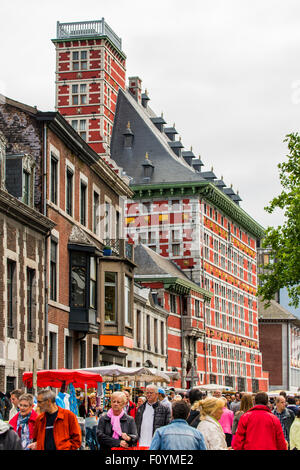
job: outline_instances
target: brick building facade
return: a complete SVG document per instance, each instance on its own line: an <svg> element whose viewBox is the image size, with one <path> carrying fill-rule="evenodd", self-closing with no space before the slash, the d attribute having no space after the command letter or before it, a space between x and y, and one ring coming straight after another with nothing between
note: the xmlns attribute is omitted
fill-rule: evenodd
<svg viewBox="0 0 300 470"><path fill-rule="evenodd" d="M5 184L6 164L6 140L0 131L0 173L1 177L0 198L0 273L0 288L1 292L0 301L0 391L10 391L22 384L22 375L25 370L44 367L44 339L46 327L46 313L45 276L46 262L44 248L54 224L35 209L31 205L25 190L26 186L22 185L22 173L21 177L21 195L17 198L8 192ZM27 155L20 156L18 148L17 160L22 161L26 160ZM10 149L10 158L14 149L12 145Z"/></svg>
<svg viewBox="0 0 300 470"><path fill-rule="evenodd" d="M127 174L130 178L130 186L134 193L134 199L128 203L126 225L129 239L136 244L143 243L164 257L170 258L198 287L212 294L212 302L202 310L205 321L204 340L197 339L195 347L200 355L205 351L205 359L198 372L204 375L205 382L213 382L242 390L267 390L269 377L263 371L259 346L256 289L257 285L256 260L257 241L263 236L263 228L239 207L241 197L211 170L203 171L203 162L193 154L192 148L186 151L180 139L176 140L177 130L150 108L148 92L142 92L142 81L138 76L129 78L129 87L125 87L125 57L121 49L120 39L109 30L103 19L99 22L58 24L57 39L53 40L57 49L57 107L71 121L85 109L85 102L75 111L71 101L71 91L63 93L67 86L76 85L84 91L87 80L96 81L104 77L99 88L109 84L108 64L105 47L122 54L122 81L115 79L115 87L111 104L110 124L113 124L110 146L105 149L95 148L120 175ZM96 66L93 55L96 45L101 55L101 74L96 76L92 69ZM108 97L105 93L99 96L101 106L107 107ZM180 318L176 335L181 336L182 323ZM92 135L86 139L93 147L96 143ZM83 53L83 65L76 64ZM188 377L188 372L181 369L182 377ZM180 355L186 355L181 344ZM103 145L102 135L97 144ZM100 111L100 121L104 114ZM83 101L91 97L85 96Z"/></svg>
<svg viewBox="0 0 300 470"><path fill-rule="evenodd" d="M103 20L77 23L57 23L57 37L52 40L56 49L56 108L79 133L84 140L99 154L109 156L110 141L115 112L118 90L121 86L125 90L125 77L126 57L122 49L122 41Z"/></svg>
<svg viewBox="0 0 300 470"><path fill-rule="evenodd" d="M125 179L120 177L78 134L68 122L57 112L40 112L36 109L7 98L0 107L0 128L6 140L6 181L12 194L24 200L32 209L40 221L47 221L51 229L43 246L37 245L30 229L23 228L24 235L19 234L20 227L3 228L5 236L2 240L10 244L8 250L18 253L17 247L11 247L20 236L19 262L28 257L43 272L39 302L45 298L44 308L38 310L43 319L43 331L39 325L39 357L38 368L87 367L98 365L101 360L105 363L105 355L114 356L120 346L133 347L133 325L132 321L134 256L132 247L122 238L123 200L133 195ZM20 282L16 300L21 311L25 310L26 286ZM108 243L113 249L107 257L103 249ZM99 341L107 347L99 357ZM8 305L6 301L2 314L7 317ZM128 310L128 321L125 325L123 313ZM26 346L22 343L19 351L24 352ZM32 365L26 363L26 367L32 370ZM29 355L31 350L26 345Z"/></svg>
<svg viewBox="0 0 300 470"><path fill-rule="evenodd" d="M285 390L295 392L300 391L300 320L281 305L274 300L272 300L269 307L265 308L265 304L259 301L258 305L259 317L259 327L260 347L262 355L263 368L269 372L269 386L270 390Z"/></svg>

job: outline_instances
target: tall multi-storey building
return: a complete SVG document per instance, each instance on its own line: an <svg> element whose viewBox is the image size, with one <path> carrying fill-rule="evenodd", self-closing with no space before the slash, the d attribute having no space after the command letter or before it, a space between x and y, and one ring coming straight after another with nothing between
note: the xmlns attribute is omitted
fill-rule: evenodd
<svg viewBox="0 0 300 470"><path fill-rule="evenodd" d="M118 92L119 88L125 89L125 71L126 57L122 49L122 41L102 18L102 20L71 23L57 23L57 37L52 40L56 48L56 108L91 147L99 154L108 157L112 129Z"/></svg>
<svg viewBox="0 0 300 470"><path fill-rule="evenodd" d="M181 140L176 140L177 131L174 126L167 126L163 116L157 116L148 104L150 98L146 92L142 93L142 81L138 76L129 78L128 90L125 85L125 59L120 40L102 19L101 21L57 24L57 38L53 40L57 51L57 78L56 107L82 136L121 176L126 173L130 178L130 186L134 193L134 199L127 205L127 224L128 236L133 242L145 244L164 257L170 258L200 288L213 294L211 302L205 306L205 336L196 338L195 351L205 351L203 369L205 381L231 386L240 390L267 390L269 377L263 372L259 347L256 291L257 285L256 262L257 258L256 247L264 232L262 227L239 206L241 199L239 194L225 184L222 177L218 180L212 169L203 172L203 163L200 158L196 158L192 150L185 150ZM176 334L180 335L183 324L180 320ZM182 377L187 377L186 371L180 370ZM180 354L186 353L181 349Z"/></svg>
<svg viewBox="0 0 300 470"><path fill-rule="evenodd" d="M268 375L263 372L259 345L256 290L257 286L256 261L257 240L261 238L264 232L262 227L240 207L241 197L214 174L213 170L202 171L203 162L189 150L185 151L181 140L174 139L177 132L173 126L168 127L162 116L156 116L149 106L149 96L145 93L132 93L132 79L129 79L129 90L119 90L111 147L111 158L131 177L130 186L136 195L127 207L127 225L128 237L135 243L143 243L164 257L170 258L196 284L212 294L212 301L205 304L205 336L197 338L196 350L206 352L202 371L207 381L247 391L264 390L268 389ZM180 370L181 377L186 377L186 371Z"/></svg>

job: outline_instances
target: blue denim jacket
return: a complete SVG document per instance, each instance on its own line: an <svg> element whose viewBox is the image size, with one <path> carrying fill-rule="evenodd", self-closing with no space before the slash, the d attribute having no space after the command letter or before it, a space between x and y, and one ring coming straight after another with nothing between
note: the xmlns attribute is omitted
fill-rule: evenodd
<svg viewBox="0 0 300 470"><path fill-rule="evenodd" d="M153 437L149 450L206 450L206 447L203 436L198 430L188 425L186 421L182 419L174 419L170 424L157 429Z"/></svg>

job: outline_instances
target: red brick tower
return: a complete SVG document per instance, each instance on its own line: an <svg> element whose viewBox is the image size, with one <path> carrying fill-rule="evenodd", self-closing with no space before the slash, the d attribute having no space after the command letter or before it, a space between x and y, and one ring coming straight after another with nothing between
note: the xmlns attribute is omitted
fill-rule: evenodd
<svg viewBox="0 0 300 470"><path fill-rule="evenodd" d="M125 65L126 57L122 50L121 40L102 18L102 20L71 23L57 23L57 38L52 40L56 48L56 101L55 108L61 113L96 152L103 156L108 156L110 152L110 141L115 112L116 103L119 87L125 88Z"/></svg>

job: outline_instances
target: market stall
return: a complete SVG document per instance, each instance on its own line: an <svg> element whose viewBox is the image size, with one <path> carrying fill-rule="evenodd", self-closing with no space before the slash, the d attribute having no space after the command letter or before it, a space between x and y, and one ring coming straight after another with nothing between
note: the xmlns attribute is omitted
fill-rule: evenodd
<svg viewBox="0 0 300 470"><path fill-rule="evenodd" d="M138 393L143 387L137 386L137 384L144 383L170 383L170 377L164 372L154 368L140 367L135 368L133 367L125 367L113 364L108 366L101 366L92 368L80 369L80 370L99 374L102 376L104 385L103 388L103 407L106 411L110 406L110 398L113 391L121 390L125 388L130 388L132 393L133 399L135 399ZM128 383L133 383L133 386L129 386Z"/></svg>

